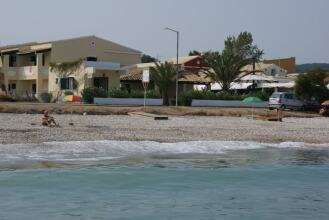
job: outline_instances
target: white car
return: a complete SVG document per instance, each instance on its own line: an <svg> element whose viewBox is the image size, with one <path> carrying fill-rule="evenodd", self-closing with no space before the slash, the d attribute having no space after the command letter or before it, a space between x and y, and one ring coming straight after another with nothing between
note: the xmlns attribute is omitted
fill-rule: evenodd
<svg viewBox="0 0 329 220"><path fill-rule="evenodd" d="M280 92L274 92L269 99L269 109L271 110L276 108L291 109L297 110L298 109L303 109L304 107L304 102L297 98L294 93Z"/></svg>

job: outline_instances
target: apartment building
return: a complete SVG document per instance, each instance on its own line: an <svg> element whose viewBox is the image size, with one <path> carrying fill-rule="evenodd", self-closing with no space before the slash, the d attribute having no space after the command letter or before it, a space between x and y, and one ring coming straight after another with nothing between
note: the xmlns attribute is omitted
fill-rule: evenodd
<svg viewBox="0 0 329 220"><path fill-rule="evenodd" d="M120 75L126 72L123 66L132 65L141 62L141 52L116 43L93 36L86 36L77 38L40 43L34 42L23 44L0 47L0 82L2 90L8 93L20 96L33 95L37 96L43 92L48 92L56 94L66 91L72 91L76 94L80 94L83 88L92 86L99 87L109 90L120 86ZM81 60L80 67L74 72L64 77L59 75L59 73L52 71L51 64L71 63L79 60Z"/></svg>

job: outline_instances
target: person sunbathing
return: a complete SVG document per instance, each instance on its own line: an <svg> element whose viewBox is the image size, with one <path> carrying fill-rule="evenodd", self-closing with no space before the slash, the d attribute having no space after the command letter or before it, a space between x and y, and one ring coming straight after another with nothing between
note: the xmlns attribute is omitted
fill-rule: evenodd
<svg viewBox="0 0 329 220"><path fill-rule="evenodd" d="M54 117L50 116L48 111L46 109L44 112L44 115L42 119L42 125L44 126L53 127L58 126L58 125L55 120Z"/></svg>

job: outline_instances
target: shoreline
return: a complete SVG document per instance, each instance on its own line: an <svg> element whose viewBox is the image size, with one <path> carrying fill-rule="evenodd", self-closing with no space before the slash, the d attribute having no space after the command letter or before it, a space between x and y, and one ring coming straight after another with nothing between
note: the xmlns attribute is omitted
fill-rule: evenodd
<svg viewBox="0 0 329 220"><path fill-rule="evenodd" d="M273 122L261 120L255 120L244 117L210 116L169 116L169 121L156 121L151 118L141 116L115 115L53 115L61 127L57 128L51 128L39 126L42 115L38 114L22 114L0 113L0 144L15 144L52 142L113 140L114 141L154 141L164 143L199 141L251 141L261 143L302 142L313 144L329 144L329 138L328 134L329 126L329 119L317 117L313 118L296 118L292 117L284 118L284 122ZM68 124L73 122L73 126Z"/></svg>

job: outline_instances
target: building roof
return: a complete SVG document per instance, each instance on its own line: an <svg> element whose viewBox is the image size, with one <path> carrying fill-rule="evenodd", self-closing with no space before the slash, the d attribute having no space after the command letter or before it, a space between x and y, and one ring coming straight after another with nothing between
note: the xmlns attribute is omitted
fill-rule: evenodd
<svg viewBox="0 0 329 220"><path fill-rule="evenodd" d="M120 81L142 81L142 75L143 69L133 69L128 72L128 74L123 74L125 75L120 76Z"/></svg>
<svg viewBox="0 0 329 220"><path fill-rule="evenodd" d="M274 65L275 64L266 64L262 62L259 62L255 64L255 70L258 72L263 72L265 69L270 67ZM241 69L241 71L249 73L253 71L253 66L254 65L250 64L245 66Z"/></svg>
<svg viewBox="0 0 329 220"><path fill-rule="evenodd" d="M195 73L190 73L188 72L186 73L177 81L182 82L196 84L210 84L211 82L210 78L204 73L203 72Z"/></svg>
<svg viewBox="0 0 329 220"><path fill-rule="evenodd" d="M180 77L178 81L184 83L203 84L208 84L211 82L209 78L207 78L205 73L201 72L197 74L195 73L187 72L185 73L184 73L182 77ZM123 75L120 77L120 81L142 81L142 79L143 69L132 69L134 70L130 70L128 74Z"/></svg>
<svg viewBox="0 0 329 220"><path fill-rule="evenodd" d="M183 57L178 57L178 64L180 65L195 59L199 57L200 56L185 56ZM167 60L167 62L175 64L177 64L177 58L175 57L176 58L171 58Z"/></svg>
<svg viewBox="0 0 329 220"><path fill-rule="evenodd" d="M17 50L22 51L38 51L47 49L51 49L51 47L53 43L57 43L65 41L76 40L87 38L96 38L110 43L115 44L128 50L130 50L136 53L141 53L141 51L136 50L122 45L105 39L92 35L88 36L83 36L74 38L70 38L66 39L58 40L43 42L34 42L19 44L13 45L9 45L0 47L0 52L4 52L17 51Z"/></svg>

